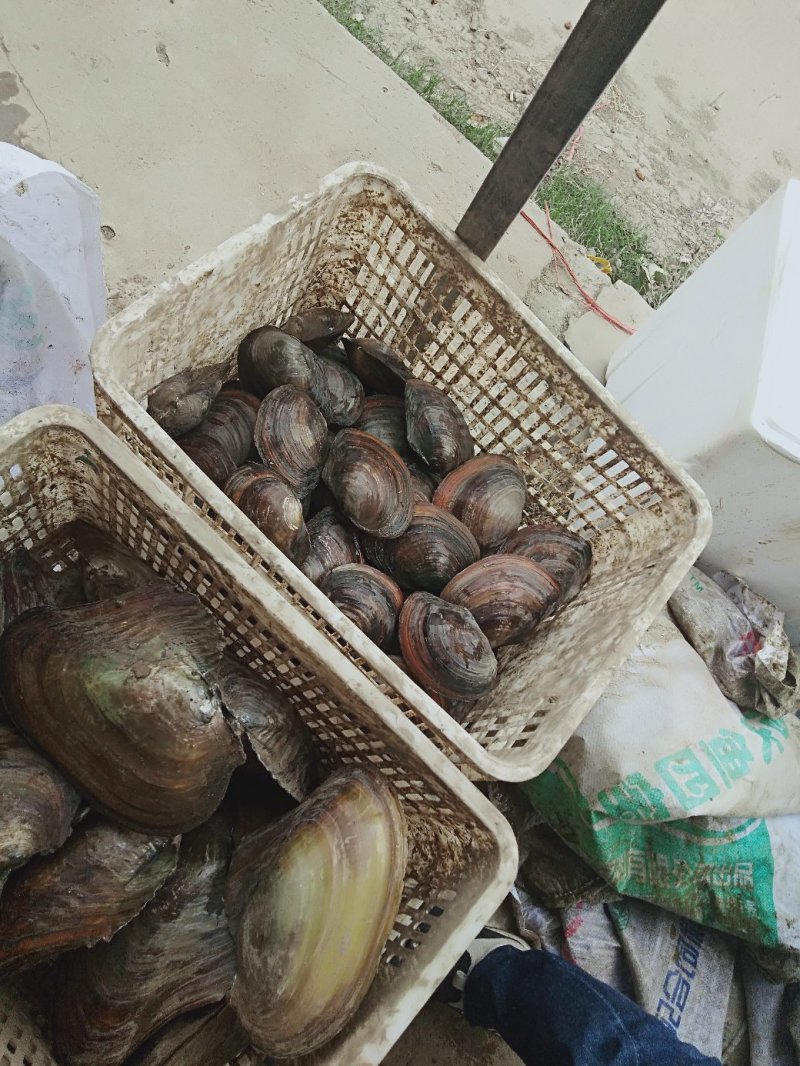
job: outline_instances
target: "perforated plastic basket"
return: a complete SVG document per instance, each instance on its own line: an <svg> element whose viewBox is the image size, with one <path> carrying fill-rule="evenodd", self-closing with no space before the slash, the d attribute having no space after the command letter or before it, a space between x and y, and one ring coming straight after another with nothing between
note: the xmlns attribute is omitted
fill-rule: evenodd
<svg viewBox="0 0 800 1066"><path fill-rule="evenodd" d="M99 414L126 443L317 627L328 641L332 665L348 660L469 774L524 781L541 772L569 738L707 541L711 514L701 490L632 424L615 402L513 294L384 172L356 163L331 174L315 194L293 202L283 215L266 217L116 316L98 335L93 352ZM501 650L497 688L470 711L461 727L351 624L187 458L140 406L153 387L182 369L229 359L233 371L238 340L257 324L283 321L294 311L316 303L335 304L356 314L358 333L379 336L399 353L415 376L444 387L463 410L480 449L516 456L525 472L530 494L525 521L555 520L591 539L596 563L583 593L525 646Z"/></svg>
<svg viewBox="0 0 800 1066"><path fill-rule="evenodd" d="M378 976L351 1026L312 1060L316 1063L369 1066L380 1061L508 891L516 874L517 846L508 824L490 803L348 660L332 663L327 638L232 547L171 492L100 423L66 407L43 407L21 416L0 430L0 558L24 545L51 567L75 565L76 552L63 528L74 519L83 519L112 534L178 587L195 593L217 620L229 649L282 688L312 730L322 758L327 765L358 762L378 766L396 788L412 825L411 849L400 913L387 943ZM16 1059L9 1043L21 1044L5 1021L0 999L0 1065L5 1052L13 1065L45 1066L50 1060L34 1051Z"/></svg>

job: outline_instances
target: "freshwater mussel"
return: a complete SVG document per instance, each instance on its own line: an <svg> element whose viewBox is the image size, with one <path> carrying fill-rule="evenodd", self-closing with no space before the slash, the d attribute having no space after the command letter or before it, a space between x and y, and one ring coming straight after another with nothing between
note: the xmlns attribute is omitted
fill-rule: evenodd
<svg viewBox="0 0 800 1066"><path fill-rule="evenodd" d="M54 761L96 807L128 827L159 836L182 832L205 821L219 805L234 767L242 761L241 747L225 721L215 679L222 653L220 632L195 597L164 585L136 591L114 599L63 610L41 607L21 615L0 637L0 687L8 714L21 731Z"/></svg>
<svg viewBox="0 0 800 1066"><path fill-rule="evenodd" d="M30 968L69 950L109 939L141 911L175 869L178 852L177 841L150 837L98 818L82 821L62 847L53 855L34 859L10 879L3 894L0 910L0 977L6 977Z"/></svg>
<svg viewBox="0 0 800 1066"><path fill-rule="evenodd" d="M470 459L474 453L474 446L470 432L463 415L453 400L432 384L412 379L405 383L406 430L407 440L415 452L434 473L443 475Z"/></svg>
<svg viewBox="0 0 800 1066"><path fill-rule="evenodd" d="M71 1066L120 1066L139 1045L178 1015L221 1002L233 983L235 963L233 945L224 909L223 894L231 853L231 829L218 816L185 836L181 842L177 868L142 911L109 942L73 952L57 963L52 1023L56 1053Z"/></svg>
<svg viewBox="0 0 800 1066"><path fill-rule="evenodd" d="M147 398L147 409L152 418L172 437L177 437L190 431L202 422L220 391L226 375L226 367L224 363L199 368L191 367L172 376L151 391Z"/></svg>
<svg viewBox="0 0 800 1066"><path fill-rule="evenodd" d="M362 412L356 424L356 428L381 440L393 449L407 461L413 459L414 454L411 449L406 438L405 404L403 398L399 396L375 394L365 400Z"/></svg>
<svg viewBox="0 0 800 1066"><path fill-rule="evenodd" d="M179 438L178 445L215 484L222 485L236 467L247 460L253 448L254 434L260 401L253 394L241 389L230 388L222 391L213 403L204 421L193 430Z"/></svg>
<svg viewBox="0 0 800 1066"><path fill-rule="evenodd" d="M217 1003L199 1010L180 1015L163 1027L142 1045L126 1062L125 1066L224 1066L237 1060L237 1056L246 1050L250 1043L232 1008L224 1003Z"/></svg>
<svg viewBox="0 0 800 1066"><path fill-rule="evenodd" d="M350 329L356 319L352 313L325 306L313 306L295 314L285 321L281 328L283 332L298 339L316 353L321 353L338 340Z"/></svg>
<svg viewBox="0 0 800 1066"><path fill-rule="evenodd" d="M561 589L552 576L533 560L517 555L493 555L476 562L453 578L441 592L442 599L468 609L494 649L505 645L519 643L532 635L542 620L552 611L558 600Z"/></svg>
<svg viewBox="0 0 800 1066"><path fill-rule="evenodd" d="M357 563L363 561L362 550L358 533L351 523L339 515L333 506L328 506L319 511L306 523L310 541L310 550L301 568L306 576L315 584L319 584L333 570L348 563Z"/></svg>
<svg viewBox="0 0 800 1066"><path fill-rule="evenodd" d="M319 408L328 424L343 427L351 426L359 420L364 406L364 390L362 384L354 372L346 365L322 352L317 358L315 370L309 392L312 398Z"/></svg>
<svg viewBox="0 0 800 1066"><path fill-rule="evenodd" d="M322 413L307 393L292 385L287 384L273 389L261 404L255 429L255 444L262 461L301 498L307 496L317 485L328 448L328 428Z"/></svg>
<svg viewBox="0 0 800 1066"><path fill-rule="evenodd" d="M399 536L410 524L413 512L413 495L410 476L406 465L393 449L376 438L355 429L343 429L336 435L323 470L323 479L333 494L342 513L360 529L379 537L390 538Z"/></svg>
<svg viewBox="0 0 800 1066"><path fill-rule="evenodd" d="M482 549L492 549L519 527L527 497L525 478L514 460L504 456L487 455L474 457L450 472L440 483L433 497L433 502L453 514L470 529Z"/></svg>
<svg viewBox="0 0 800 1066"><path fill-rule="evenodd" d="M264 326L250 332L241 342L238 351L238 372L243 385L261 399L272 390L285 385L290 385L307 392L311 387L316 366L316 358L313 352L297 338L272 326Z"/></svg>
<svg viewBox="0 0 800 1066"><path fill-rule="evenodd" d="M331 571L320 585L321 589L341 611L378 646L387 647L395 635L397 618L403 602L403 593L393 579L374 567L359 563L351 563L339 567Z"/></svg>
<svg viewBox="0 0 800 1066"><path fill-rule="evenodd" d="M398 624L399 643L408 672L423 688L446 700L474 700L490 690L496 678L497 662L488 640L469 611L426 592L416 592L408 596L401 611Z"/></svg>
<svg viewBox="0 0 800 1066"><path fill-rule="evenodd" d="M224 486L224 492L241 511L282 551L294 562L301 564L308 554L310 544L303 514L302 503L288 485L275 473L264 465L250 462L240 467L229 477Z"/></svg>
<svg viewBox="0 0 800 1066"><path fill-rule="evenodd" d="M470 530L448 511L427 502L415 503L412 521L400 537L390 540L379 540L369 537L364 537L364 551L370 561L386 570L402 588L437 593L457 574L480 557L480 549Z"/></svg>
<svg viewBox="0 0 800 1066"><path fill-rule="evenodd" d="M557 524L544 524L520 529L507 538L500 549L504 553L519 555L533 560L550 573L560 587L559 605L569 602L578 592L590 575L592 562L592 549L589 541Z"/></svg>
<svg viewBox="0 0 800 1066"><path fill-rule="evenodd" d="M267 1055L292 1058L310 1053L328 1041L351 1019L369 989L400 904L407 858L407 826L401 805L386 778L378 770L352 765L334 772L305 802L274 825L246 840L234 852L226 893L226 906L236 941L236 978L229 998L254 1046Z"/></svg>
<svg viewBox="0 0 800 1066"><path fill-rule="evenodd" d="M367 390L373 393L403 395L405 382L412 376L396 353L383 342L374 338L345 339L343 341L351 366Z"/></svg>

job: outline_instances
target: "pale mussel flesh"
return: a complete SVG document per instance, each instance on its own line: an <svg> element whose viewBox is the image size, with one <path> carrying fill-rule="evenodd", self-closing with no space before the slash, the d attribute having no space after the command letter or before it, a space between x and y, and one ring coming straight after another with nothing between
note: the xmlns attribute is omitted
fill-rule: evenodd
<svg viewBox="0 0 800 1066"><path fill-rule="evenodd" d="M505 456L486 455L474 457L450 472L439 485L432 501L458 517L471 531L482 549L492 549L519 527L527 497L527 491L524 477L513 459Z"/></svg>
<svg viewBox="0 0 800 1066"><path fill-rule="evenodd" d="M431 384L413 379L406 382L405 391L406 425L406 436L411 447L434 473L443 475L464 463L474 455L474 446L470 432L463 415L453 400Z"/></svg>
<svg viewBox="0 0 800 1066"><path fill-rule="evenodd" d="M280 1057L303 1056L324 1045L352 1019L375 977L382 951L397 915L403 887L408 848L406 822L402 808L386 778L378 770L352 765L334 772L304 803L273 826L244 841L235 851L226 892L226 905L236 941L236 977L229 999L254 1046L264 1054Z"/></svg>
<svg viewBox="0 0 800 1066"><path fill-rule="evenodd" d="M324 417L309 395L292 385L284 385L273 390L262 403L255 429L255 444L262 461L301 498L307 496L317 485L328 448L328 429Z"/></svg>
<svg viewBox="0 0 800 1066"><path fill-rule="evenodd" d="M191 367L170 377L150 392L147 398L147 409L152 418L172 437L177 437L190 431L202 422L219 392L226 377L226 367L225 362L199 368Z"/></svg>
<svg viewBox="0 0 800 1066"><path fill-rule="evenodd" d="M298 339L318 354L337 341L349 330L355 321L355 317L352 313L324 306L314 306L292 315L281 327L282 331Z"/></svg>
<svg viewBox="0 0 800 1066"><path fill-rule="evenodd" d="M364 551L370 561L386 570L402 588L437 593L457 574L479 558L480 552L478 544L469 529L450 513L428 502L415 504L411 523L401 537L377 542L371 537L364 537Z"/></svg>
<svg viewBox="0 0 800 1066"><path fill-rule="evenodd" d="M398 536L409 526L413 512L413 496L410 477L407 467L395 451L378 439L355 429L343 429L336 435L323 470L323 479L333 494L342 513L360 529L379 537L390 538Z"/></svg>
<svg viewBox="0 0 800 1066"><path fill-rule="evenodd" d="M295 563L300 564L307 556L310 545L301 502L288 485L271 470L265 466L255 463L247 463L237 469L225 483L223 491L261 531L270 540Z"/></svg>
<svg viewBox="0 0 800 1066"><path fill-rule="evenodd" d="M373 567L365 564L351 563L332 570L322 582L320 588L342 612L378 646L384 648L390 644L395 635L397 618L403 602L403 592L390 577Z"/></svg>
<svg viewBox="0 0 800 1066"><path fill-rule="evenodd" d="M333 506L325 507L308 520L307 526L310 542L310 550L301 567L305 575L315 584L319 584L333 570L348 563L357 563L363 561L362 551L358 534L352 524L337 513Z"/></svg>
<svg viewBox="0 0 800 1066"><path fill-rule="evenodd" d="M406 599L399 617L398 634L401 651L410 676L433 695L448 700L475 700L490 690L496 678L497 663L489 642L468 610L425 592L414 592Z"/></svg>
<svg viewBox="0 0 800 1066"><path fill-rule="evenodd" d="M227 994L234 979L235 957L223 903L224 886L231 855L230 829L218 816L182 838L177 868L140 914L127 924L111 941L71 953L57 963L52 1023L56 1053L69 1066L121 1066L138 1046L178 1015L220 1002Z"/></svg>
<svg viewBox="0 0 800 1066"><path fill-rule="evenodd" d="M359 420L364 404L364 392L363 385L353 371L346 365L321 353L318 357L312 382L309 392L312 398L319 408L328 424L343 427L351 426Z"/></svg>
<svg viewBox="0 0 800 1066"><path fill-rule="evenodd" d="M490 555L472 565L453 578L441 593L443 599L468 609L494 649L511 644L518 644L532 635L541 622L554 609L560 594L560 586L546 570L533 560L517 555Z"/></svg>
<svg viewBox="0 0 800 1066"><path fill-rule="evenodd" d="M505 553L524 556L535 561L552 575L560 587L559 607L573 599L590 575L592 562L592 546L586 539L556 523L525 527L512 534L503 544L500 550Z"/></svg>
<svg viewBox="0 0 800 1066"><path fill-rule="evenodd" d="M46 607L31 610L16 620L0 638L1 694L11 720L33 744L42 749L97 808L122 824L145 833L169 835L187 830L205 821L219 805L234 767L243 760L241 749L224 718L215 679L221 659L221 636L214 622L194 596L163 587L140 590L115 599L59 611Z"/></svg>
<svg viewBox="0 0 800 1066"><path fill-rule="evenodd" d="M34 859L10 879L3 894L0 909L0 979L16 974L73 949L109 939L141 911L175 869L178 852L177 842L161 838L153 838L115 825L101 818L82 821L67 841L54 855Z"/></svg>
<svg viewBox="0 0 800 1066"><path fill-rule="evenodd" d="M405 460L411 460L414 455L406 439L405 406L403 398L399 396L375 394L365 400L362 412L356 424L356 428L381 440L396 451Z"/></svg>
<svg viewBox="0 0 800 1066"><path fill-rule="evenodd" d="M311 387L316 365L316 356L302 341L272 326L264 326L252 331L241 342L238 351L238 374L245 388L261 398L280 386L290 385L307 392Z"/></svg>
<svg viewBox="0 0 800 1066"><path fill-rule="evenodd" d="M403 395L405 383L412 375L396 353L381 341L373 338L345 339L343 343L352 368L368 391L376 393Z"/></svg>

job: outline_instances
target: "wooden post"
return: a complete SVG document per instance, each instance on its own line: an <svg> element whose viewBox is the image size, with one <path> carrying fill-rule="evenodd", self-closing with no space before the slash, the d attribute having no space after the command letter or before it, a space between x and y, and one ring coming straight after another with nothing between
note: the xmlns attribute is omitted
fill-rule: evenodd
<svg viewBox="0 0 800 1066"><path fill-rule="evenodd" d="M588 5L554 62L503 150L459 223L457 234L476 255L485 260L493 250L636 44L666 0L589 0Z"/></svg>

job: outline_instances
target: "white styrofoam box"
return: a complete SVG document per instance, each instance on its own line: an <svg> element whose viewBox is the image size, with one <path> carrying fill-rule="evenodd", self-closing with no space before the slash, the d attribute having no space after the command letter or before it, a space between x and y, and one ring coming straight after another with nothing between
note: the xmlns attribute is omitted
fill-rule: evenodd
<svg viewBox="0 0 800 1066"><path fill-rule="evenodd" d="M709 497L713 513L713 534L699 562L705 570L729 569L784 610L790 640L800 642L800 352L800 181L792 179L747 220L731 237L618 352L609 365L607 388L669 453L684 464Z"/></svg>

